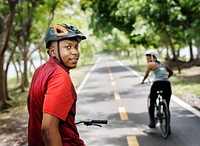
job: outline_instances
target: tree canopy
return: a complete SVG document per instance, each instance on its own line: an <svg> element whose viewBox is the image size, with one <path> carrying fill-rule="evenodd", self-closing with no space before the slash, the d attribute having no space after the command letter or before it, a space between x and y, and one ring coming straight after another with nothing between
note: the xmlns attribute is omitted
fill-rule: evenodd
<svg viewBox="0 0 200 146"><path fill-rule="evenodd" d="M200 11L199 7L200 5L199 0L189 1L191 0L125 0L101 1L91 0L81 0L80 3L83 10L88 11L92 11L90 26L95 34L99 37L99 34L109 34L114 27L124 32L130 41L134 46L142 45L148 48L152 46L155 48L171 48L172 60L177 60L178 55L177 52L182 48L188 46L190 47L190 61L194 61L193 48L194 45L199 48L199 33L195 33L199 30L200 19L199 18Z"/></svg>

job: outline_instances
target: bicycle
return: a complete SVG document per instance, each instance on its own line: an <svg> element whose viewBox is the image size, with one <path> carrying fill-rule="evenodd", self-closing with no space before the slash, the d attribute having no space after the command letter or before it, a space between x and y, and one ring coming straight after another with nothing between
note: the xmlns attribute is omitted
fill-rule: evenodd
<svg viewBox="0 0 200 146"><path fill-rule="evenodd" d="M93 126L91 125L96 126L102 127L101 123L102 124L106 124L109 122L106 120L81 120L77 122L76 121L76 125L83 123L84 125L89 126Z"/></svg>
<svg viewBox="0 0 200 146"><path fill-rule="evenodd" d="M157 94L158 96L156 100L155 107L154 115L155 117L155 121L156 125L159 121L160 124L161 134L163 138L167 138L170 133L170 115L168 106L166 101L162 96L163 91L157 91ZM148 108L150 105L150 100L148 96Z"/></svg>

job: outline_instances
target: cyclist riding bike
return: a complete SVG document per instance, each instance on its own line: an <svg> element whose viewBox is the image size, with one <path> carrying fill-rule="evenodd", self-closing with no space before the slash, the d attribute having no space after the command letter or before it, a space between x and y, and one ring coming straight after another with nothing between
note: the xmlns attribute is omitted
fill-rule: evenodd
<svg viewBox="0 0 200 146"><path fill-rule="evenodd" d="M151 70L153 73L154 80L150 90L149 99L150 97L150 103L149 110L148 108L150 122L148 126L151 128L155 128L156 124L155 118L154 115L155 105L157 97L157 91L163 91L162 95L163 97L167 102L168 108L169 106L170 100L172 92L171 89L171 84L169 80L169 78L173 75L173 71L166 65L157 60L158 56L158 55L157 51L153 50L149 50L145 52L147 63L147 66L146 71L143 79L141 83L143 84L144 82L147 78Z"/></svg>
<svg viewBox="0 0 200 146"><path fill-rule="evenodd" d="M76 107L77 95L69 74L69 70L76 68L80 54L79 51L79 43L86 38L79 30L74 27L67 24L58 24L50 28L49 28L45 37L45 43L48 53L50 57L48 61L44 64L37 68L32 79L32 80L28 95L28 110L29 114L28 135L28 146L42 146L46 145L51 146L85 146L84 142L80 139L78 131L75 123Z"/></svg>

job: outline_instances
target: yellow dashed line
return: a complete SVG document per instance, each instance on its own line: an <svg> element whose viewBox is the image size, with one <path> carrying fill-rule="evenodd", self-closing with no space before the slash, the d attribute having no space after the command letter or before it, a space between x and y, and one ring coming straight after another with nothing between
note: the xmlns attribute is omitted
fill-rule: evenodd
<svg viewBox="0 0 200 146"><path fill-rule="evenodd" d="M119 92L115 91L114 94L115 100L121 100L121 98Z"/></svg>
<svg viewBox="0 0 200 146"><path fill-rule="evenodd" d="M128 146L139 146L137 139L135 136L127 136L126 139L127 137Z"/></svg>
<svg viewBox="0 0 200 146"><path fill-rule="evenodd" d="M135 136L126 136L127 141L128 145L129 146L139 146L137 139ZM128 120L128 115L124 107L118 107L118 109L120 116L121 120L126 121L124 120ZM110 79L111 81L111 85L114 86L117 84L115 82L114 79L111 69L108 65L108 62L107 65ZM121 100L121 97L119 92L118 91L114 91L114 96L115 100Z"/></svg>
<svg viewBox="0 0 200 146"><path fill-rule="evenodd" d="M128 120L128 116L124 107L118 107L118 109L120 116L121 120Z"/></svg>
<svg viewBox="0 0 200 146"><path fill-rule="evenodd" d="M111 83L112 86L115 86L116 84L113 80Z"/></svg>
<svg viewBox="0 0 200 146"><path fill-rule="evenodd" d="M114 86L117 84L115 83L113 75L111 69L108 65L108 64L107 62L108 73L109 71L109 76L111 81L111 85Z"/></svg>
<svg viewBox="0 0 200 146"><path fill-rule="evenodd" d="M114 79L113 74L111 73L109 73L110 79L112 82Z"/></svg>
<svg viewBox="0 0 200 146"><path fill-rule="evenodd" d="M115 83L113 75L111 70L109 66L107 64L108 68L109 76L111 81L111 85L114 86L117 84Z"/></svg>

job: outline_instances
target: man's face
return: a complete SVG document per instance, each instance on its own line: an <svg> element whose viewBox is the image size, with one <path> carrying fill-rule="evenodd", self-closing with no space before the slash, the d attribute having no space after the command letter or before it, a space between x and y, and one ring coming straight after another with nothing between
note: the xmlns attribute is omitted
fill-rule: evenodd
<svg viewBox="0 0 200 146"><path fill-rule="evenodd" d="M66 39L68 40L63 40L59 41L60 51L60 53L62 60L67 68L71 69L76 68L80 54L79 51L79 43L75 40L70 40ZM50 53L51 57L56 57L60 62L59 54L58 56L57 42L53 42L52 45L52 47L50 49Z"/></svg>

